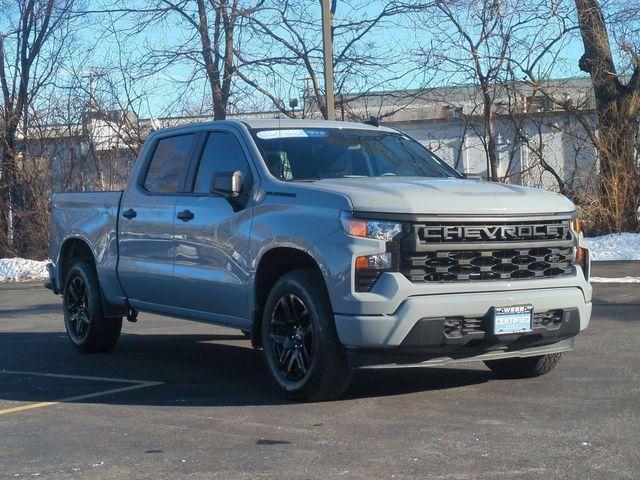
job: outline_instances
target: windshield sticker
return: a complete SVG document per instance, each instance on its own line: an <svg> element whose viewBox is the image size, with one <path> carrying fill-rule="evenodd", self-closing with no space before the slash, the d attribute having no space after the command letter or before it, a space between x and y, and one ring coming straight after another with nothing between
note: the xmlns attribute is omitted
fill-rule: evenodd
<svg viewBox="0 0 640 480"><path fill-rule="evenodd" d="M304 129L305 133L310 137L328 137L328 132L325 130L314 130Z"/></svg>
<svg viewBox="0 0 640 480"><path fill-rule="evenodd" d="M307 133L301 129L283 129L279 130L271 130L261 131L257 132L257 137L264 140L272 139L285 138L293 138L308 137Z"/></svg>

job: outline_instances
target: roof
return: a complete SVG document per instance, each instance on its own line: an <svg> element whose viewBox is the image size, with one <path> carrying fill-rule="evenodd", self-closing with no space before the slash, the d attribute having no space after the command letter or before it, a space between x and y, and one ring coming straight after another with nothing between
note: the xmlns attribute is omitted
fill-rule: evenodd
<svg viewBox="0 0 640 480"><path fill-rule="evenodd" d="M242 124L252 129L276 129L285 128L289 129L298 128L322 128L345 129L372 130L394 132L396 130L386 127L377 127L360 122L334 121L307 119L282 119L275 118L271 119L232 119L192 123L184 125L170 127L158 130L153 134L185 130L196 130L217 125L235 125Z"/></svg>
<svg viewBox="0 0 640 480"><path fill-rule="evenodd" d="M352 129L377 130L394 131L386 127L377 127L361 122L337 121L332 121L313 119L281 119L275 118L273 119L246 119L238 120L253 129L270 128L335 128L339 129L344 128Z"/></svg>

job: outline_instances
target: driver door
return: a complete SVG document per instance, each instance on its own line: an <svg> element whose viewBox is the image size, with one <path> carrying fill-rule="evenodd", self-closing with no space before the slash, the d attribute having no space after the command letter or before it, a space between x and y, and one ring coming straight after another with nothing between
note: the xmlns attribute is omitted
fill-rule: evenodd
<svg viewBox="0 0 640 480"><path fill-rule="evenodd" d="M237 326L248 326L250 316L246 294L250 267L248 254L252 215L250 202L254 175L241 141L230 131L217 130L206 132L200 153L195 159L185 193L179 196L176 206L173 226L175 246L173 281L176 305L180 308L200 312L198 316ZM219 173L241 171L243 179L240 197L230 198L223 195L211 193L210 187L213 176Z"/></svg>

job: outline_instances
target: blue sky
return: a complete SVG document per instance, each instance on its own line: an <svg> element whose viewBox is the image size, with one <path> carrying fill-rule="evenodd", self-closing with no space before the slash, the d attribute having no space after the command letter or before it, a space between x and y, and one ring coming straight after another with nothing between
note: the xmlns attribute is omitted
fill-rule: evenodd
<svg viewBox="0 0 640 480"><path fill-rule="evenodd" d="M362 74L367 80L353 80L350 93L355 92L365 81L371 81L377 86L376 90L394 90L400 88L432 87L450 84L469 83L469 79L453 64L442 68L447 61L440 61L437 69L427 67L417 76L412 69L419 69L413 54L419 49L427 49L432 42L438 43L437 32L432 28L420 28L420 23L407 19L399 19L396 25L385 25L384 29L373 32L367 39L374 48L382 48L391 61L383 68L378 68ZM78 33L84 47L85 53L77 56L75 70L114 73L110 65L116 63L131 64L131 74L141 66L143 55L151 49L171 48L184 43L189 32L179 26L175 20L155 25L134 36L115 36L104 31L105 18L95 19ZM134 90L145 97L137 102L137 107L141 115L164 115L169 112L179 114L184 109L195 110L208 107L208 87L193 62L182 61L166 67L152 75L136 81ZM559 60L553 71L554 77L567 77L581 75L576 64L583 51L580 39L575 37L558 52ZM280 99L300 95L306 72L283 67L278 74L286 81L278 83L277 92ZM268 102L239 85L236 91L247 109L256 104L267 105ZM380 9L384 2L375 0L370 2L361 2L356 13L358 17L375 15ZM257 38L243 48L257 54L269 54L269 42L264 39ZM319 21L321 8L312 8L318 3L312 0L307 11ZM266 83L275 81L263 72L256 72L255 78ZM450 50L444 53L452 58L465 55L462 51ZM339 24L345 13L339 4L335 22ZM111 1L100 3L93 1L89 8L112 5ZM196 74L196 81L187 86L186 82ZM127 26L127 21L120 20L118 26ZM402 79L394 81L390 79L407 74ZM140 0L134 1L128 5L140 4ZM129 22L135 21L134 17L129 17ZM319 65L316 72L321 76Z"/></svg>

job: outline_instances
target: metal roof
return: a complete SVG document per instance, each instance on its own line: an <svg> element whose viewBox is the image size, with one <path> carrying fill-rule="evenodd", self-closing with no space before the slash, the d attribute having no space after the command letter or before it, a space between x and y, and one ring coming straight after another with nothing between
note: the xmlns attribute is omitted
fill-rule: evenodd
<svg viewBox="0 0 640 480"><path fill-rule="evenodd" d="M153 134L165 134L168 132L188 130L197 130L204 129L218 125L237 125L242 124L252 129L280 129L321 128L344 129L370 130L395 132L394 129L382 126L378 127L359 122L337 121L331 121L312 119L280 119L276 118L270 119L235 119L230 119L214 121L197 122L176 126L169 127L157 130Z"/></svg>
<svg viewBox="0 0 640 480"><path fill-rule="evenodd" d="M314 119L281 119L276 118L272 119L237 119L252 129L273 128L322 128L351 129L376 130L395 131L386 127L377 127L361 122L335 121L330 121Z"/></svg>

